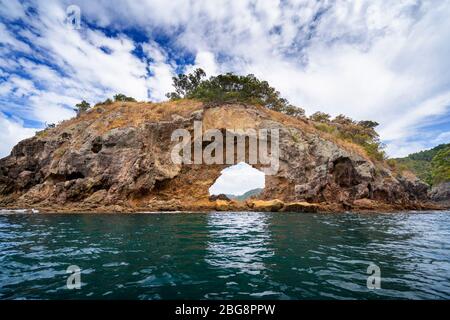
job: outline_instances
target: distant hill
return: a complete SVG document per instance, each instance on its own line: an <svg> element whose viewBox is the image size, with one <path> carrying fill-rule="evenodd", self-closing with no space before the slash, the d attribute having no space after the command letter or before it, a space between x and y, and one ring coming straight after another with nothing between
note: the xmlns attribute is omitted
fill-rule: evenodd
<svg viewBox="0 0 450 320"><path fill-rule="evenodd" d="M449 159L450 151L450 144L441 144L431 149L422 151L408 155L407 157L394 159L399 169L404 170L406 169L411 171L418 177L430 185L438 184L438 183L450 181L450 157Z"/></svg>
<svg viewBox="0 0 450 320"><path fill-rule="evenodd" d="M235 196L237 195L226 194L228 195L226 195L229 199L241 201L245 200L253 196L255 196L259 194L263 191L263 188L257 188L246 192L243 194Z"/></svg>

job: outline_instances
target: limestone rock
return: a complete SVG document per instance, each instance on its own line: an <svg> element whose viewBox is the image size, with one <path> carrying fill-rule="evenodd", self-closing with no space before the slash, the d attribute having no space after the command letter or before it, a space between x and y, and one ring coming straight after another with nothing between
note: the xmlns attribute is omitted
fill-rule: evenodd
<svg viewBox="0 0 450 320"><path fill-rule="evenodd" d="M309 212L311 213L318 212L320 207L319 205L306 202L291 202L289 203L285 203L283 209L283 211L288 212Z"/></svg>
<svg viewBox="0 0 450 320"><path fill-rule="evenodd" d="M215 209L218 211L227 211L231 209L230 202L225 200L216 200L215 203Z"/></svg>
<svg viewBox="0 0 450 320"><path fill-rule="evenodd" d="M213 195L209 196L209 200L212 201L221 200L228 201L232 200L226 195L224 194L221 194L217 195Z"/></svg>
<svg viewBox="0 0 450 320"><path fill-rule="evenodd" d="M153 200L149 202L147 206L152 210L155 211L178 211L182 209L182 205L181 204L178 200L172 199L170 200Z"/></svg>
<svg viewBox="0 0 450 320"><path fill-rule="evenodd" d="M273 199L275 200L266 200L268 201L260 200L251 200L247 202L248 206L254 210L255 211L262 211L275 212L279 211L283 208L284 204L283 202L277 199Z"/></svg>
<svg viewBox="0 0 450 320"><path fill-rule="evenodd" d="M450 206L450 182L445 182L437 185L432 188L430 192L430 199L436 202L441 202L447 205L448 206Z"/></svg>
<svg viewBox="0 0 450 320"><path fill-rule="evenodd" d="M361 208L369 208L367 209L373 208L376 206L376 202L372 200L365 198L363 199L359 199L354 201L353 204Z"/></svg>

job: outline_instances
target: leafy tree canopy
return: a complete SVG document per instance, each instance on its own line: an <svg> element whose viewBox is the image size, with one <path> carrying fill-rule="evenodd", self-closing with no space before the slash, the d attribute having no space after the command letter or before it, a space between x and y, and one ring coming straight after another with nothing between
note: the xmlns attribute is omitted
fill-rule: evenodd
<svg viewBox="0 0 450 320"><path fill-rule="evenodd" d="M310 116L310 119L317 122L329 122L331 117L329 114L323 112L317 111L319 112L316 112Z"/></svg>
<svg viewBox="0 0 450 320"><path fill-rule="evenodd" d="M368 120L362 120L364 121L359 121L358 124L359 125L362 127L369 129L373 129L379 125L380 124L374 121Z"/></svg>
<svg viewBox="0 0 450 320"><path fill-rule="evenodd" d="M202 69L197 69L192 73L187 75L181 74L173 78L173 85L176 90L165 95L172 100L184 98L196 99L207 102L224 103L241 102L262 105L270 109L298 117L304 117L304 109L292 105L285 99L281 97L279 92L269 85L267 81L262 81L251 74L244 76L228 73L210 77L209 79L205 79L206 75Z"/></svg>
<svg viewBox="0 0 450 320"><path fill-rule="evenodd" d="M77 116L78 116L85 112L90 108L90 104L84 100L83 101L75 105L75 109L73 109L77 112Z"/></svg>
<svg viewBox="0 0 450 320"><path fill-rule="evenodd" d="M411 154L407 157L413 160L419 160L432 161L432 159L436 156L438 152L444 149L448 149L450 146L450 144L441 144L429 150L426 150Z"/></svg>
<svg viewBox="0 0 450 320"><path fill-rule="evenodd" d="M444 182L450 182L450 145L447 145L447 147L440 150L433 158L431 162L431 173L433 181L433 184L438 184Z"/></svg>

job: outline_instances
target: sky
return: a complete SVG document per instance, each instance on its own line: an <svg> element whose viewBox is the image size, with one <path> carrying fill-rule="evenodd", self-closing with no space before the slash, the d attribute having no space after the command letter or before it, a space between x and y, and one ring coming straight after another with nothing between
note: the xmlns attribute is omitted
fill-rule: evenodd
<svg viewBox="0 0 450 320"><path fill-rule="evenodd" d="M241 162L233 166L228 167L221 171L221 174L211 187L209 189L209 193L214 195L223 194L241 195L248 191L258 188L265 188L265 174L246 163Z"/></svg>
<svg viewBox="0 0 450 320"><path fill-rule="evenodd" d="M349 1L280 1L250 0L229 1L215 0L162 0L34 1L0 0L0 157L8 155L13 145L46 126L74 116L73 106L84 99L93 104L120 92L144 101L161 101L172 88L172 75L202 67L209 76L227 72L253 75L266 80L293 104L304 108L308 114L321 110L334 116L342 113L357 120L371 119L380 123L378 130L389 156L395 157L450 142L450 2L445 0ZM79 29L68 16L74 7L80 10Z"/></svg>

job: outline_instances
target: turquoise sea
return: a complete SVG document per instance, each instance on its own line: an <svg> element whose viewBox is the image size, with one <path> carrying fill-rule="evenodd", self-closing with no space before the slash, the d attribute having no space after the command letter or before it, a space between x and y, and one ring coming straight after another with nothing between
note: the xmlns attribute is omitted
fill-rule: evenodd
<svg viewBox="0 0 450 320"><path fill-rule="evenodd" d="M132 214L53 214L0 212L0 299L450 299L450 212L371 214L342 213L338 214L273 213L184 213ZM67 289L67 278L73 274L67 272L68 266L78 266L81 281L79 289ZM368 277L373 276L371 264L379 268L380 289L367 288Z"/></svg>

